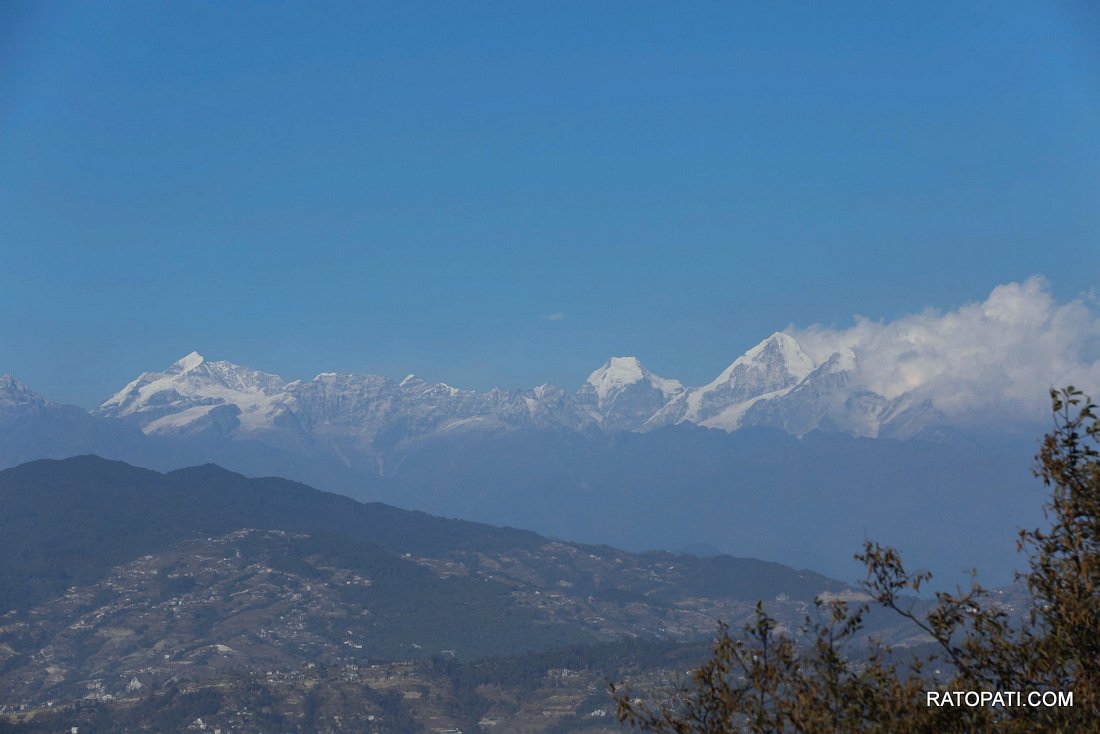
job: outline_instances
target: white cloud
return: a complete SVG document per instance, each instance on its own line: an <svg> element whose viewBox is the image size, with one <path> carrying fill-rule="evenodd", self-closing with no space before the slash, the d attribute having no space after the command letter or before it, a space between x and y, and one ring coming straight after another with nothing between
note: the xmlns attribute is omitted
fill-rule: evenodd
<svg viewBox="0 0 1100 734"><path fill-rule="evenodd" d="M996 286L984 302L968 304L948 313L930 310L888 322L875 322L858 316L853 327L838 330L819 326L787 330L802 344L805 351L819 363L846 346L857 358L856 381L889 399L909 391L921 399L927 399L946 416L957 418L1004 412L1038 419L1049 411L1048 388L1074 384L1100 399L1100 317L1086 295L1064 304L1055 304L1045 278L1034 276L1024 281Z"/></svg>
<svg viewBox="0 0 1100 734"><path fill-rule="evenodd" d="M567 314L560 311L542 315L541 314L540 318L547 321L561 321L567 318Z"/></svg>

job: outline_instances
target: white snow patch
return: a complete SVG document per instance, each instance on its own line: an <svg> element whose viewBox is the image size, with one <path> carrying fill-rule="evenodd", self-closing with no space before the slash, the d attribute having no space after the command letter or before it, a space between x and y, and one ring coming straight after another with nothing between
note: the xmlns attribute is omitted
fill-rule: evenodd
<svg viewBox="0 0 1100 734"><path fill-rule="evenodd" d="M180 412L163 416L142 427L142 431L147 435L152 435L163 432L171 432L184 427L202 418L219 405L200 405L185 409Z"/></svg>
<svg viewBox="0 0 1100 734"><path fill-rule="evenodd" d="M178 360L172 366L172 368L178 368L179 371L186 372L193 370L203 364L206 359L196 351L192 352Z"/></svg>
<svg viewBox="0 0 1100 734"><path fill-rule="evenodd" d="M100 411L115 416L155 416L141 427L147 433L166 431L187 425L219 405L230 404L239 407L241 428L247 431L269 427L273 418L285 409L285 382L280 377L223 361L209 362L195 351L175 362L166 372L144 373L100 406ZM173 409L172 415L161 416L166 407Z"/></svg>
<svg viewBox="0 0 1100 734"><path fill-rule="evenodd" d="M774 345L778 348L783 366L795 380L800 381L810 374L816 366L814 360L803 351L797 340L784 332L776 332L750 349L732 363L713 381L700 390L705 391L711 390L730 381L736 368L743 365L750 365L761 362L768 347Z"/></svg>
<svg viewBox="0 0 1100 734"><path fill-rule="evenodd" d="M712 428L719 428L729 432L736 430L740 427L742 418L753 405L761 401L782 397L788 394L794 386L759 395L748 400L730 405L724 408L717 414L698 423L702 426Z"/></svg>
<svg viewBox="0 0 1100 734"><path fill-rule="evenodd" d="M645 368L637 358L629 357L613 357L603 366L592 373L585 382L593 388L600 404L604 402L614 393L634 384L645 381L652 387L660 391L667 397L681 391L684 387L678 381L657 376Z"/></svg>

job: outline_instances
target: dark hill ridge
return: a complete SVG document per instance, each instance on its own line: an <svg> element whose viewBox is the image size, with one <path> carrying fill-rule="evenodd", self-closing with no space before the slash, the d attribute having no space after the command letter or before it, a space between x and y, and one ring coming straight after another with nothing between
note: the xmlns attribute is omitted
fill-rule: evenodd
<svg viewBox="0 0 1100 734"><path fill-rule="evenodd" d="M822 592L845 592L845 585L811 572L751 559L644 553L557 541L526 531L445 519L375 503L366 504L283 479L250 479L209 464L163 474L92 456L32 462L0 474L0 730L124 731L123 721L142 721L131 730L181 731L198 718L243 731L262 730L244 721L255 712L272 717L262 731L474 730L480 720L543 722L542 728L501 726L504 731L542 731L548 719L587 721L593 710L606 708L605 681L644 669L661 682L685 668L721 618L736 627L751 618L757 600L763 600L782 628L798 634L800 622ZM911 630L872 616L868 633L886 642L914 644ZM469 665L488 665L481 687L468 677ZM607 647L626 644L631 655L612 663ZM317 717L348 725L290 727ZM423 722L419 729L396 726L408 716ZM524 666L500 658L530 653ZM649 649L677 653L673 658L643 654ZM157 716L175 710L170 722Z"/></svg>
<svg viewBox="0 0 1100 734"><path fill-rule="evenodd" d="M478 548L489 550L537 542L535 533L433 517L424 513L400 510L380 503L364 503L278 478L250 479L211 464L163 473L89 455L62 460L39 460L0 472L0 608L18 607L41 600L71 585L93 581L110 566L167 548L182 539L223 534L244 527L275 529L366 541L395 553L429 554L444 549L461 549L476 541Z"/></svg>
<svg viewBox="0 0 1100 734"><path fill-rule="evenodd" d="M838 591L843 585L818 574L757 560L722 557L704 559L661 553L630 554L607 547L560 543L527 531L442 518L377 503L364 503L278 478L251 479L210 464L161 474L92 455L63 460L40 460L0 472L0 609L23 609L73 586L94 582L114 566L168 548L186 539L218 536L243 528L283 531L367 544L391 554L462 565L468 574L481 559L496 559L497 576L519 579L527 576L549 585L562 583L578 591L669 599L687 595L736 598L747 601L784 594L791 599L809 600L822 591Z"/></svg>

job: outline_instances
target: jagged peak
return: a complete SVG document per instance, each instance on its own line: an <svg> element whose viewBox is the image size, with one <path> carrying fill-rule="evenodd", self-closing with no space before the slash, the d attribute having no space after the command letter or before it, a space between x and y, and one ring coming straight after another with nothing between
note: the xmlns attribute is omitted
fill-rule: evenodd
<svg viewBox="0 0 1100 734"><path fill-rule="evenodd" d="M786 361L804 361L813 362L802 349L801 345L792 335L778 331L773 333L746 352L743 358L754 359L762 355L770 349L777 350L782 354Z"/></svg>
<svg viewBox="0 0 1100 734"><path fill-rule="evenodd" d="M854 352L850 348L844 347L830 355L826 362L821 365L818 369L824 369L831 373L850 371L855 369L857 360Z"/></svg>
<svg viewBox="0 0 1100 734"><path fill-rule="evenodd" d="M26 385L13 375L9 373L6 373L0 376L0 389L9 390L18 390L23 391L28 389Z"/></svg>
<svg viewBox="0 0 1100 734"><path fill-rule="evenodd" d="M775 332L751 348L733 362L712 384L716 384L728 381L737 367L757 363L773 354L779 357L788 373L797 380L805 379L816 366L814 360L805 353L797 340L792 336L784 332Z"/></svg>
<svg viewBox="0 0 1100 734"><path fill-rule="evenodd" d="M0 375L0 404L7 405L34 405L41 406L49 403L41 395L30 388L12 374Z"/></svg>
<svg viewBox="0 0 1100 734"><path fill-rule="evenodd" d="M636 357L630 356L622 357L611 357L603 366L591 373L585 383L588 388L594 391L601 401L614 391L644 381L668 396L683 389L678 381L660 377L649 371Z"/></svg>
<svg viewBox="0 0 1100 734"><path fill-rule="evenodd" d="M9 373L0 375L0 393L12 395L18 395L40 397L38 394L13 375Z"/></svg>
<svg viewBox="0 0 1100 734"><path fill-rule="evenodd" d="M205 358L196 351L193 351L176 361L172 366L173 370L181 372L188 372L200 366L205 362Z"/></svg>

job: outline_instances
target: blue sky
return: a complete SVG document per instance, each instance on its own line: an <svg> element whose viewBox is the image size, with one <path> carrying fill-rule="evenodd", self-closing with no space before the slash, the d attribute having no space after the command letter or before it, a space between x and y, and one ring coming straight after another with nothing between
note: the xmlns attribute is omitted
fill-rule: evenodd
<svg viewBox="0 0 1100 734"><path fill-rule="evenodd" d="M768 333L792 324L846 327L857 313L877 320L983 300L996 285L1044 273L1056 298L1066 302L1100 282L1100 13L1086 3L654 3L438 3L424 4L186 3L4 4L0 10L0 365L50 397L90 407L142 370L161 369L191 349L295 378L328 370L420 375L466 387L525 387L549 380L572 389L611 354L635 354L657 372L699 385Z"/></svg>

